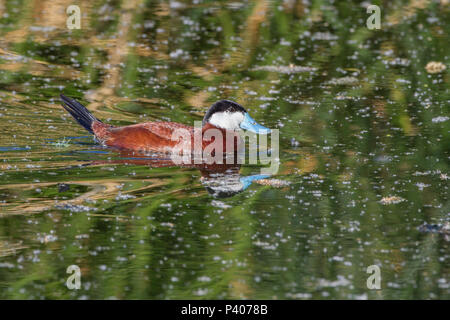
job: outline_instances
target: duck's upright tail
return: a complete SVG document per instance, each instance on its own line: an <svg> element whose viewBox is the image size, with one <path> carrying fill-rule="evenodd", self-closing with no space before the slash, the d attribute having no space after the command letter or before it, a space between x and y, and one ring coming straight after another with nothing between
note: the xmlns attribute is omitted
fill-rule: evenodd
<svg viewBox="0 0 450 320"><path fill-rule="evenodd" d="M63 103L62 105L74 118L74 119L88 131L94 135L94 132L92 127L93 123L98 122L102 122L94 116L89 112L90 111L77 101L61 94L60 96Z"/></svg>

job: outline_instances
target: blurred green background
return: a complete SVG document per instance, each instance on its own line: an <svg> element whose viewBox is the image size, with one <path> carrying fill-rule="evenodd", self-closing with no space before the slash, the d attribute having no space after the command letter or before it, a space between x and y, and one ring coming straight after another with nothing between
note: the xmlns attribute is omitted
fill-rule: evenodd
<svg viewBox="0 0 450 320"><path fill-rule="evenodd" d="M449 165L449 1L335 1L305 0L228 2L224 1L150 1L0 0L0 299L449 299L448 169ZM194 124L215 100L230 99L239 102L264 126L280 129L280 170L275 177L279 185L253 183L249 188L229 198L215 198L206 191L201 171L189 168L163 167L128 162L117 151L100 147L59 105L59 93L79 99L101 120L116 125L165 120ZM381 30L369 30L366 26L368 4L381 6ZM81 290L70 290L66 287L67 267L74 264L81 268ZM66 8L74 3L81 8L81 30L68 30ZM381 290L368 290L366 268L377 264L381 270ZM259 166L241 166L238 177L259 173Z"/></svg>

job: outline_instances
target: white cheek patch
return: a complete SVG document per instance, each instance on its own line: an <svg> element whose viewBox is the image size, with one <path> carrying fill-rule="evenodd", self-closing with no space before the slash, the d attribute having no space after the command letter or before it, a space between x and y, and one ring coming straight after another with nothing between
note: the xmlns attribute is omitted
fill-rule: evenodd
<svg viewBox="0 0 450 320"><path fill-rule="evenodd" d="M240 128L240 124L244 119L244 115L240 112L215 112L211 117L209 121L211 124L217 127L229 130L235 130Z"/></svg>

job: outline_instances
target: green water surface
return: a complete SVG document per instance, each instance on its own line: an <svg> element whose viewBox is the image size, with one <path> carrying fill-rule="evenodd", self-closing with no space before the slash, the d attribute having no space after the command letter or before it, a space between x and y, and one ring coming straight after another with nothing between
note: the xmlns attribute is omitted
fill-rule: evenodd
<svg viewBox="0 0 450 320"><path fill-rule="evenodd" d="M381 29L368 30L366 4L358 1L187 1L115 0L73 1L0 0L0 299L450 299L448 226L449 218L449 57L450 6L447 1L372 1L381 7ZM217 99L230 99L241 103L259 123L280 132L279 170L267 184L254 181L245 189L220 198L208 191L208 181L203 170L132 161L118 151L102 147L60 107L59 93L78 99L103 121L116 126L149 121L173 121L193 125ZM65 8L78 3L82 12L81 30L67 29ZM76 264L81 269L81 289L72 291L66 287L67 267ZM377 264L381 272L381 290L367 288L368 266ZM261 165L243 165L232 172L234 181L260 173ZM436 62L434 71L427 63Z"/></svg>

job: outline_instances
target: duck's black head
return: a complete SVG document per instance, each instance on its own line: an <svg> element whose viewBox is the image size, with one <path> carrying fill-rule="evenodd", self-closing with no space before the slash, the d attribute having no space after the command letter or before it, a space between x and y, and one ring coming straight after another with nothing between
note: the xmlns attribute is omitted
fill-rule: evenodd
<svg viewBox="0 0 450 320"><path fill-rule="evenodd" d="M225 122L230 122L232 117L239 121L239 119L242 121L246 112L246 110L239 104L235 102L228 100L220 100L212 105L206 113L203 119L202 125L204 125L208 122L213 123L211 124L222 122L221 125L231 125ZM217 127L221 127L220 125Z"/></svg>
<svg viewBox="0 0 450 320"><path fill-rule="evenodd" d="M270 129L264 127L251 118L245 109L238 103L228 100L220 100L212 105L206 113L203 119L202 125L204 126L209 123L219 128L230 130L245 129L257 133L266 134L270 132Z"/></svg>

